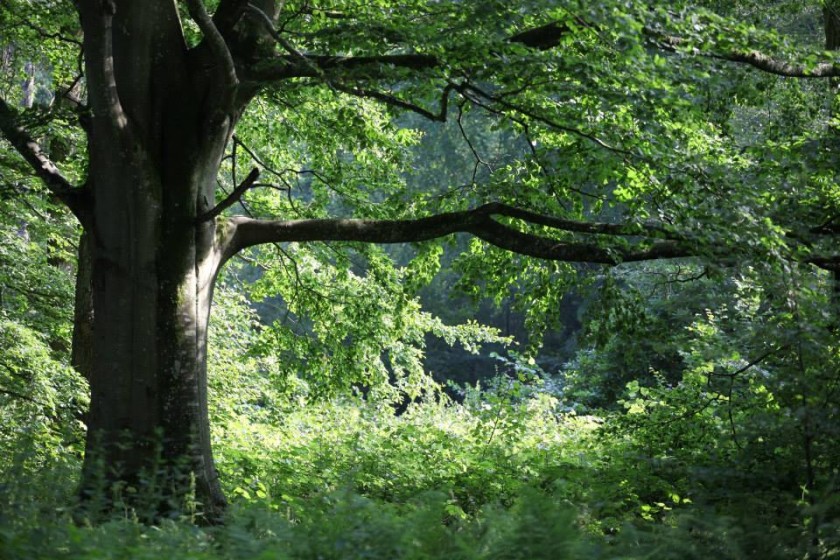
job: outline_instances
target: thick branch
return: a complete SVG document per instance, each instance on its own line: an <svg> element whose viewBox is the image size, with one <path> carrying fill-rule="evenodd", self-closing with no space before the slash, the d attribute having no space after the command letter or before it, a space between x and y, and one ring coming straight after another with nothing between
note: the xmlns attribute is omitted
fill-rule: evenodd
<svg viewBox="0 0 840 560"><path fill-rule="evenodd" d="M765 72L784 77L801 78L825 78L840 77L840 63L826 62L810 65L798 64L774 58L758 51L737 51L700 53L710 58L749 65ZM667 35L650 28L645 28L644 32L659 47L669 51L675 51L680 48L685 48L687 43L683 38Z"/></svg>
<svg viewBox="0 0 840 560"><path fill-rule="evenodd" d="M658 236L678 240L677 236L670 234L663 228L655 225L645 224L618 224L598 222L584 222L562 219L537 213L501 203L491 203L484 206L485 211L491 214L500 215L523 220L534 224L541 225L560 230L572 232L621 236Z"/></svg>
<svg viewBox="0 0 840 560"><path fill-rule="evenodd" d="M567 242L520 231L492 219L494 214L513 215L533 223L539 223L537 218L554 228L575 231L568 228L560 228L561 222L570 225L575 224L497 204L489 204L473 210L440 214L425 218L402 220L321 219L285 221L268 221L239 217L233 218L230 223L236 228L230 244L225 251L225 259L247 247L271 242L344 241L388 244L425 241L458 233L470 233L493 245L513 252L538 258L571 262L588 262L614 265L620 262L691 256L691 252L682 247L674 241L658 241L645 248L623 248L605 249L593 243Z"/></svg>
<svg viewBox="0 0 840 560"><path fill-rule="evenodd" d="M707 253L687 244L685 239L656 225L646 224L619 224L580 222L547 216L499 203L490 203L472 210L447 213L417 219L395 220L321 219L277 221L235 217L230 220L231 233L227 246L222 248L223 262L243 249L260 244L288 242L339 241L384 244L422 242L458 233L469 233L495 246L515 253L548 260L616 265L620 263L664 259L695 257ZM511 217L559 231L600 235L640 237L646 239L646 243L634 246L620 245L608 248L592 242L564 241L522 231L493 219L494 215ZM802 261L830 271L840 271L840 255L811 256ZM731 255L720 257L731 261Z"/></svg>
<svg viewBox="0 0 840 560"><path fill-rule="evenodd" d="M320 73L331 70L356 70L365 69L376 72L383 65L414 70L419 70L440 67L441 61L432 55L418 54L346 57L337 57L313 55L306 55L303 61L299 53L291 56L280 56L268 61L264 61L251 70L250 77L255 80L262 81L278 80L295 77L320 77ZM541 50L550 49L558 44L562 35L570 30L567 24L553 22L543 26L527 30L510 37L509 41ZM590 27L585 21L579 20L578 25ZM237 2L227 2L232 5Z"/></svg>
<svg viewBox="0 0 840 560"><path fill-rule="evenodd" d="M554 21L539 27L528 29L510 37L509 41L515 43L520 43L530 48L534 48L540 50L548 50L555 47L560 44L562 36L570 31L569 23ZM594 26L580 17L574 18L574 25L578 27L594 28Z"/></svg>
<svg viewBox="0 0 840 560"><path fill-rule="evenodd" d="M230 32L236 24L243 16L250 0L222 0L219 4L213 16L213 22L217 29L224 35Z"/></svg>
<svg viewBox="0 0 840 560"><path fill-rule="evenodd" d="M543 259L570 262L582 262L614 265L623 262L632 262L659 259L667 259L694 256L692 253L673 241L662 241L656 242L645 248L614 248L606 249L592 243L572 242L560 242L556 240L532 234L524 233L499 223L491 219L487 219L466 231L495 246L520 254Z"/></svg>
<svg viewBox="0 0 840 560"><path fill-rule="evenodd" d="M382 67L400 68L414 70L418 70L434 68L439 66L439 61L435 56L420 54L404 54L399 55L365 56L351 57L312 55L304 55L303 59L296 55L281 55L259 63L249 70L248 78L255 81L270 81L301 77L321 77L323 73L328 71L349 72L365 71L365 76L373 78L382 75Z"/></svg>
<svg viewBox="0 0 840 560"><path fill-rule="evenodd" d="M24 128L17 124L17 115L1 97L0 100L0 129L5 137L15 149L29 164L51 192L72 211L84 225L88 210L87 203L87 190L82 188L76 188L62 175L54 164L42 151L39 145Z"/></svg>
<svg viewBox="0 0 840 560"><path fill-rule="evenodd" d="M200 28L210 49L222 64L223 88L232 99L232 93L238 85L238 80L233 58L221 33L207 12L201 0L185 0L191 17Z"/></svg>
<svg viewBox="0 0 840 560"><path fill-rule="evenodd" d="M783 77L806 78L821 78L840 77L840 65L833 63L821 63L811 66L791 63L773 58L756 51L749 52L736 52L720 55L712 55L713 58L747 64L763 71Z"/></svg>
<svg viewBox="0 0 840 560"><path fill-rule="evenodd" d="M84 32L84 47L89 96L94 118L108 118L109 127L116 138L122 138L128 128L128 120L119 97L114 70L113 35L113 22L116 6L114 0L105 0L97 1L90 0L79 3L81 24Z"/></svg>

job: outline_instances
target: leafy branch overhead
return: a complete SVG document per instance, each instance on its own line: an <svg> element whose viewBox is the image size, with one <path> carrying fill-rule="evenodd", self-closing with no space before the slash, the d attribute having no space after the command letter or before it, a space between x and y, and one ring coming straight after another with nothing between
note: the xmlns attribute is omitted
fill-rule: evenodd
<svg viewBox="0 0 840 560"><path fill-rule="evenodd" d="M192 49L220 71L215 110L235 120L252 97L285 81L310 80L349 95L372 99L393 108L414 112L431 120L444 121L449 118L449 102L454 94L459 104L472 105L527 127L529 122L559 133L576 134L624 159L628 168L637 165L643 156L634 150L615 147L582 124L555 117L553 109L533 104L533 98L554 81L550 74L578 56L574 49L591 46L609 50L614 36L627 40L627 30L609 28L615 23L596 10L581 16L559 9L564 18L510 32L463 48L481 49L473 59L456 56L458 46L423 47L407 30L384 34L391 43L385 52L356 54L319 53L316 49L332 47L330 38L365 32L364 16L347 9L324 14L311 32L301 32L312 19L312 7L237 0L222 0L211 18L200 0L188 0L185 7L204 38ZM556 229L607 236L632 232L637 237L669 231L684 240L679 249L675 240L635 248L622 244L612 248L586 242L559 242L494 221L487 207L403 220L365 221L273 222L262 224L247 219L236 222L247 233L230 246L237 247L282 240L337 239L376 242L417 241L456 232L467 232L512 251L542 258L609 263L650 258L689 256L699 251L683 243L692 235L679 232L666 222L643 227L626 224L589 224L585 216L574 222L507 204L491 206L505 209L508 216ZM106 64L112 48L112 19L117 16L118 3L78 2L82 19L100 22L86 33L87 70L111 85L101 92L91 92L88 100L95 115L104 116L120 130L129 131L138 121L131 106L123 116L123 90ZM55 194L80 218L86 213L86 190L72 188L19 124L16 114L5 102L0 106L3 132ZM766 72L789 77L837 77L840 71L834 62L800 63L783 60L758 51L729 46L715 47L714 43L696 51L702 56L748 65ZM506 92L485 84L494 78L494 61L519 55L523 73L533 74L534 59L549 68L540 74L523 77L520 88ZM669 53L691 54L693 40L670 33L660 24L643 25L636 40ZM444 80L446 84L441 90L439 111L423 108L424 92L415 101L398 92L407 85ZM215 217L243 195L257 179L242 183L231 197L204 216ZM807 261L825 267L835 267L838 256L831 254L808 255ZM419 9L417 19L441 17L437 14ZM176 26L160 31L175 41ZM500 78L518 80L515 73ZM489 64L490 74L480 66Z"/></svg>

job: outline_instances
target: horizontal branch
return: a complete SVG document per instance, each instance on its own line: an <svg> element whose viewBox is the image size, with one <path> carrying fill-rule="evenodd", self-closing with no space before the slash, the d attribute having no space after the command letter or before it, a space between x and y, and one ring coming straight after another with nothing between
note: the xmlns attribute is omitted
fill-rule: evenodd
<svg viewBox="0 0 840 560"><path fill-rule="evenodd" d="M413 70L422 70L442 67L442 61L435 56L423 54L410 54L348 57L305 54L291 54L287 56L277 56L259 63L249 69L248 76L253 81L272 81L298 77L320 77L325 71L353 71L366 70L373 73L370 77L378 77L383 66ZM840 77L840 63L826 62L810 65L794 63L775 58L755 50L747 51L732 50L728 52L701 53L707 57L749 65L763 71L780 76L802 78L821 78ZM537 50L549 50L559 45L563 36L572 30L571 26L598 29L595 25L576 17L573 22L555 21L516 33L507 39L510 43L518 43ZM659 47L673 52L690 44L684 38L665 34L647 26L642 32Z"/></svg>
<svg viewBox="0 0 840 560"><path fill-rule="evenodd" d="M824 235L835 235L840 233L840 222L837 221L840 216L835 215L821 225L812 228L808 231L813 234Z"/></svg>
<svg viewBox="0 0 840 560"><path fill-rule="evenodd" d="M223 262L245 248L268 243L334 241L386 244L421 242L461 233L471 234L496 247L519 254L547 260L613 265L630 262L717 255L721 262L733 262L735 248L713 248L705 250L695 246L686 238L655 224L619 224L566 220L536 213L501 203L489 203L471 210L445 213L417 219L393 220L339 219L275 220L262 220L239 216L230 219L227 245L222 248ZM593 242L560 240L520 230L496 220L493 216L502 216L522 220L532 225L540 225L561 232L639 238L644 241L635 245L619 244L608 247ZM830 271L840 271L840 255L816 255L800 261Z"/></svg>
<svg viewBox="0 0 840 560"><path fill-rule="evenodd" d="M231 223L234 229L229 246L225 250L225 259L245 248L261 244L281 242L336 241L361 242L383 244L427 241L457 233L469 233L495 246L520 254L543 259L571 262L584 262L614 265L622 262L691 256L692 253L673 240L656 241L645 247L630 248L618 247L607 249L593 243L567 242L521 231L492 219L494 215L503 215L550 227L557 230L596 233L616 233L612 224L591 224L561 220L518 209L494 202L472 210L439 214L425 218L400 220L320 219L283 221L258 220L242 217L232 218ZM629 227L619 235L632 235Z"/></svg>
<svg viewBox="0 0 840 560"><path fill-rule="evenodd" d="M766 72L780 76L798 78L825 78L840 77L840 65L833 63L824 62L809 66L791 63L773 58L757 51L735 52L721 55L713 54L713 58L746 64Z"/></svg>
<svg viewBox="0 0 840 560"><path fill-rule="evenodd" d="M295 53L288 56L279 56L260 62L249 70L249 78L256 81L269 81L300 77L321 77L321 73L328 71L355 71L364 70L376 72L384 66L413 70L423 70L441 67L442 61L435 56L423 54L406 54L342 57ZM540 50L546 50L558 45L562 35L570 30L568 24L553 22L546 25L526 30L508 38L509 42L517 43ZM585 21L579 20L576 24L589 27Z"/></svg>
<svg viewBox="0 0 840 560"><path fill-rule="evenodd" d="M537 225L541 225L560 230L571 232L620 236L658 236L678 240L677 236L670 234L662 227L649 224L618 224L598 222L584 222L564 219L548 216L501 203L489 203L483 207L489 214L501 215L526 221Z"/></svg>
<svg viewBox="0 0 840 560"><path fill-rule="evenodd" d="M11 390L0 387L0 395L5 395L17 399L22 400L41 406L46 406L45 404L38 400L30 396Z"/></svg>
<svg viewBox="0 0 840 560"><path fill-rule="evenodd" d="M18 114L0 97L0 131L6 139L31 167L52 194L68 207L83 224L88 212L87 189L75 187L62 175L52 161L42 151L40 146L23 127L18 124Z"/></svg>
<svg viewBox="0 0 840 560"><path fill-rule="evenodd" d="M342 56L307 55L298 56L293 54L276 56L258 63L248 70L247 77L253 81L271 81L301 77L322 77L322 73L329 71L350 72L365 71L369 77L377 77L384 67L418 70L434 68L439 66L439 60L434 56L422 54L408 54L348 57Z"/></svg>
<svg viewBox="0 0 840 560"><path fill-rule="evenodd" d="M732 50L728 52L700 52L701 55L715 59L748 65L768 73L784 77L801 78L827 78L840 77L840 64L829 62L825 62L809 65L794 63L775 58L755 50L747 51ZM654 41L659 47L672 52L691 44L684 39L676 36L667 35L650 28L645 28L644 33Z"/></svg>

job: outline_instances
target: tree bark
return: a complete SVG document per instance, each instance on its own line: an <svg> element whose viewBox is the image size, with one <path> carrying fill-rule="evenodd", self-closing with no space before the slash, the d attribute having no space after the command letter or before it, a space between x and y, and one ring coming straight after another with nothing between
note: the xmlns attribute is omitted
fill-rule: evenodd
<svg viewBox="0 0 840 560"><path fill-rule="evenodd" d="M91 237L89 232L83 232L79 240L79 247L77 255L77 267L74 300L74 313L71 355L71 364L86 380L90 380L93 362L93 314Z"/></svg>
<svg viewBox="0 0 840 560"><path fill-rule="evenodd" d="M93 145L91 171L94 187L92 250L93 349L90 370L91 403L82 490L85 497L96 498L97 489L118 484L126 491L153 498L158 502L140 504L152 518L162 512L183 513L185 504L198 501L205 519L217 522L226 504L213 463L209 434L206 385L206 337L214 282L222 257L216 246L215 221L197 223L196 215L209 209L204 201L210 199L227 130L216 133L214 142L180 139L180 133L165 127L164 141L177 138L175 156L155 166L148 157L122 158L104 146Z"/></svg>
<svg viewBox="0 0 840 560"><path fill-rule="evenodd" d="M90 504L108 504L116 492L146 517L192 513L194 503L205 521L219 521L225 506L210 447L206 385L206 337L214 280L221 262L214 222L195 220L212 206L217 170L235 118L217 105L219 83L212 48L186 49L173 3L160 0L140 3L124 0L112 3L80 2L81 19L85 32L86 65L93 116L89 132L91 211L87 231L91 238L93 325L90 375L91 401L81 492Z"/></svg>

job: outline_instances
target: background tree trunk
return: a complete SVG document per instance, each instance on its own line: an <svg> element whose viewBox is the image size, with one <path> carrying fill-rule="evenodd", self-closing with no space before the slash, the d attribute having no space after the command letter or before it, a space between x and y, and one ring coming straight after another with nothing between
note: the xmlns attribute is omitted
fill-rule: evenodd
<svg viewBox="0 0 840 560"><path fill-rule="evenodd" d="M825 42L826 50L840 50L840 0L827 0L823 7ZM836 268L831 272L832 278L832 300L835 306L836 323L840 326L840 269ZM834 78L829 81L831 100L831 112L832 116L840 115L840 79ZM840 131L835 127L830 130L836 138L840 138Z"/></svg>

